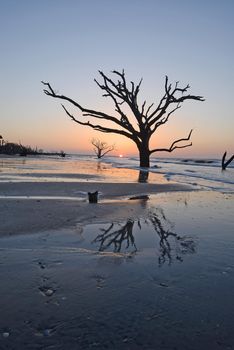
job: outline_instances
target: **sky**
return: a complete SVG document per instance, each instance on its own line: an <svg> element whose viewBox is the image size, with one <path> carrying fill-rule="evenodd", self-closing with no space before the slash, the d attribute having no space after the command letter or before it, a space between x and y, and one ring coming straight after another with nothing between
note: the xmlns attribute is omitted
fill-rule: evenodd
<svg viewBox="0 0 234 350"><path fill-rule="evenodd" d="M116 146L116 154L131 155L137 154L136 146L132 141L118 135L101 133L73 122L66 116L59 101L43 94L42 80L49 82L57 92L71 97L86 107L112 113L113 109L111 104L94 82L94 78L99 78L98 70L102 70L105 74L112 76L111 71L125 69L126 80L137 82L143 77L140 94L140 100L157 104L163 95L165 75L168 75L170 82L180 81L181 86L191 85L189 93L204 96L206 102L186 101L167 123L152 138L151 147L169 147L174 140L188 135L190 129L194 129L192 137L193 146L170 154L176 157L209 157L220 158L226 149L230 155L234 153L234 121L233 100L234 68L234 0L228 0L46 0L0 0L0 4L1 86L0 133L6 141L18 142L49 151L60 150L76 153L93 153L90 140L94 137ZM81 115L78 111L72 110L77 118ZM158 156L169 156L166 152Z"/></svg>

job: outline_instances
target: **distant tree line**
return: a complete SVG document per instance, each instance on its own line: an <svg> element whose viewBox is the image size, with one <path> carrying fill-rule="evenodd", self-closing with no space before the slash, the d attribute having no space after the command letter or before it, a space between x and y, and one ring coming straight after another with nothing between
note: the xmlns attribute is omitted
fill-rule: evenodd
<svg viewBox="0 0 234 350"><path fill-rule="evenodd" d="M23 156L30 155L34 155L39 154L44 152L41 150L38 151L37 148L33 148L29 146L23 146L22 144L18 143L8 142L6 142L0 145L0 152L1 154L14 155L18 154Z"/></svg>
<svg viewBox="0 0 234 350"><path fill-rule="evenodd" d="M20 143L8 142L7 140L6 142L1 139L0 146L0 154L13 155L27 156L28 155L58 155L62 157L66 157L64 156L66 155L64 151L56 152L45 152L41 149L33 148L30 146L25 146Z"/></svg>

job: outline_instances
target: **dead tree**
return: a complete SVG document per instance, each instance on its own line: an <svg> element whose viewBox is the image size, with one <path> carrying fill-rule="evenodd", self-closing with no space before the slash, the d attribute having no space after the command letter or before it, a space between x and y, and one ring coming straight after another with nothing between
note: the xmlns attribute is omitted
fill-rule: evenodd
<svg viewBox="0 0 234 350"><path fill-rule="evenodd" d="M234 155L231 156L229 160L225 161L227 153L226 150L222 158L222 170L225 170L230 163L231 163L234 158Z"/></svg>
<svg viewBox="0 0 234 350"><path fill-rule="evenodd" d="M98 159L100 159L106 155L108 153L114 150L115 149L115 145L109 145L105 142L103 142L98 139L93 138L91 141L91 142L94 147L94 151L96 154Z"/></svg>
<svg viewBox="0 0 234 350"><path fill-rule="evenodd" d="M150 140L152 135L162 126L167 123L174 112L180 108L182 103L187 100L191 100L204 101L203 97L187 94L189 87L191 86L179 87L179 81L173 85L168 82L168 78L166 75L164 88L165 90L164 94L156 105L152 104L148 105L145 100L142 104L138 102L138 96L142 80L137 84L131 81L128 87L124 70L122 72L116 71L111 72L116 76L116 82L110 78L101 71L99 73L102 79L101 83L95 79L95 82L104 93L103 96L111 99L114 105L115 113L111 114L83 107L80 103L67 96L58 94L48 82L41 82L47 87L43 90L46 95L66 101L70 103L81 111L81 115L76 117L63 105L62 106L67 115L75 122L81 125L89 127L104 133L115 133L127 137L135 143L139 152L140 164L141 167L150 167L150 155L156 152L171 152L176 149L188 147L193 143L182 143L189 141L192 133L191 129L187 136L176 140L167 148L150 148ZM111 126L103 126L103 122L109 121ZM86 120L81 119L82 115Z"/></svg>

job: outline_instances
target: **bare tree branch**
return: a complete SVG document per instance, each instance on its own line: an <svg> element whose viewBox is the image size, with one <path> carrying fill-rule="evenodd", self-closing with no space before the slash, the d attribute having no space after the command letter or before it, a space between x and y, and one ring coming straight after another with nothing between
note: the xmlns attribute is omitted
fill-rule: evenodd
<svg viewBox="0 0 234 350"><path fill-rule="evenodd" d="M149 126L154 128L154 124L161 119L166 112L170 105L176 103L178 104L185 101L186 100L191 100L204 101L204 99L202 96L188 95L183 95L190 87L189 85L183 88L179 88L178 86L178 82L175 83L175 86L171 93L172 86L170 83L168 86L168 78L166 75L165 82L165 94L161 100L160 100L159 104L156 108L151 114L148 118ZM182 96L178 97L177 96L178 91Z"/></svg>
<svg viewBox="0 0 234 350"><path fill-rule="evenodd" d="M41 82L48 87L48 90L45 89L43 90L46 95L56 98L62 99L69 102L75 106L80 109L83 114L83 116L88 116L100 119L108 120L129 131L129 129L134 136L137 137L137 133L129 122L129 121L124 119L124 113L121 120L119 120L115 117L109 115L105 113L89 109L83 107L72 99L66 96L62 95L56 94L49 83ZM81 121L77 119L69 113L68 112L66 108L65 108L63 104L62 106L71 119L81 125L86 125L92 127L90 123L81 122ZM133 139L133 135L127 133L120 133L125 136L128 134L129 138ZM111 132L115 132L113 128ZM111 129L109 128L105 128L109 130ZM119 113L121 114L121 110ZM106 132L108 131L103 131Z"/></svg>
<svg viewBox="0 0 234 350"><path fill-rule="evenodd" d="M230 163L234 160L234 155L233 155L228 159L230 160L225 161L227 153L226 150L222 158L222 170L225 170Z"/></svg>
<svg viewBox="0 0 234 350"><path fill-rule="evenodd" d="M151 154L155 152L162 152L160 151L171 152L175 150L175 149L184 148L192 146L192 143L185 145L179 146L181 145L176 145L180 142L186 141L190 140L191 135L193 130L191 129L187 138L182 138L177 140L173 142L169 148L162 148L154 149L150 151Z"/></svg>
<svg viewBox="0 0 234 350"><path fill-rule="evenodd" d="M100 125L96 125L89 122L82 122L74 117L65 107L63 104L62 106L66 113L72 120L81 125L87 126L92 128L98 131L106 133L114 133L122 135L131 139L132 139L132 135L131 134L126 132L122 130L115 129L104 127Z"/></svg>
<svg viewBox="0 0 234 350"><path fill-rule="evenodd" d="M178 109L181 107L179 103L178 103L176 107L167 114L168 115L157 122L155 124L152 130L152 133L154 133L158 127L164 124L168 121L170 116Z"/></svg>

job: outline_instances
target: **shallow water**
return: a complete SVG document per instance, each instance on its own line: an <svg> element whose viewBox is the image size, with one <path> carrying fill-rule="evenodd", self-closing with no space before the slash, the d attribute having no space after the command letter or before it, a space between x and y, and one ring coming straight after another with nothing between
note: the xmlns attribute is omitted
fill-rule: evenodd
<svg viewBox="0 0 234 350"><path fill-rule="evenodd" d="M229 193L227 192L234 193L234 162L231 163L225 171L222 171L221 164L221 159L193 159L171 158L157 158L151 157L151 164L150 173L161 174L169 181L173 180L180 183L199 186L197 187L207 190L212 190ZM137 157L127 158L121 158L121 159L110 157L106 160L112 162L113 166L121 167L136 168L139 166L139 160Z"/></svg>
<svg viewBox="0 0 234 350"><path fill-rule="evenodd" d="M233 216L234 196L211 192L201 193L190 192L154 195L150 201L142 201L145 217L130 218L122 222L111 222L84 226L78 221L74 229L42 232L37 234L0 238L0 261L1 285L0 349L120 349L232 349L234 343L233 326L234 314L233 301L234 279L234 221Z"/></svg>
<svg viewBox="0 0 234 350"><path fill-rule="evenodd" d="M0 155L0 182L105 182L138 182L161 183L176 182L195 186L200 189L213 190L225 193L234 193L234 163L232 162L225 171L221 171L221 159L195 159L163 158L151 158L151 167L148 173L139 168L139 161L138 157L123 157L123 158L107 156L100 161L93 156L69 155L64 158L57 156L29 156L25 158L19 157L9 157Z"/></svg>
<svg viewBox="0 0 234 350"><path fill-rule="evenodd" d="M0 157L0 182L90 182L139 182L139 176L143 173L135 169L117 168L110 163L108 163L98 160L91 156L87 157L81 156L69 156L65 158L46 156L29 156L23 159L17 156L13 157ZM158 183L167 183L167 181L162 174L151 173L147 176L149 182Z"/></svg>

